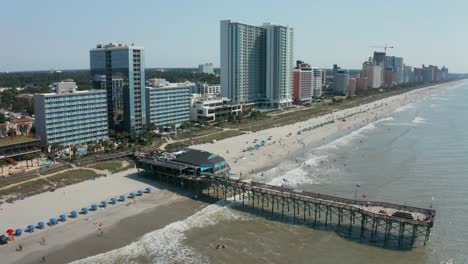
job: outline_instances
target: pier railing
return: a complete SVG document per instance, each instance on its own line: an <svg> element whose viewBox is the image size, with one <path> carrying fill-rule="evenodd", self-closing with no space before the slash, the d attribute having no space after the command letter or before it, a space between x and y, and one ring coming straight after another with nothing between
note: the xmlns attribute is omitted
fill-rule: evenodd
<svg viewBox="0 0 468 264"><path fill-rule="evenodd" d="M423 246L427 243L436 213L435 210L375 201L357 201L350 199L297 190L281 186L277 186L261 183L228 179L211 174L195 175L186 175L175 169L160 168L152 161L139 160L136 167L144 169L145 173L151 177L185 188L190 188L197 193L220 199L230 200L239 205L239 208L249 208L263 212L269 212L271 216L280 219L290 219L295 224L303 224L317 228L323 227L327 230L333 230L343 236L361 241L368 241L374 244L386 247L411 248L419 244L417 239L422 236Z"/></svg>

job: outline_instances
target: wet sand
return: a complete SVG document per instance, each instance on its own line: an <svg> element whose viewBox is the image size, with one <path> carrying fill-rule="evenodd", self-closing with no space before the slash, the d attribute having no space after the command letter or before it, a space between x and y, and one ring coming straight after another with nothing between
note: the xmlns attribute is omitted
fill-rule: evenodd
<svg viewBox="0 0 468 264"><path fill-rule="evenodd" d="M148 209L136 215L120 220L117 224L113 225L100 236L99 232L87 236L60 247L55 247L48 250L43 250L29 254L15 263L39 263L44 255L46 259L46 263L58 264L65 263L95 255L125 246L135 241L143 235L154 230L162 228L170 223L184 219L205 207L207 204L203 202L184 197L178 201L151 209Z"/></svg>

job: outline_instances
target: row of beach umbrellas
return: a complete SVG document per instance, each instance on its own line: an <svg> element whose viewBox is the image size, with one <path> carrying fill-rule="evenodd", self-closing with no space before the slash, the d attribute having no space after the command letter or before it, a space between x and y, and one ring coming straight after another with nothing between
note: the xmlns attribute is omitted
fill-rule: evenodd
<svg viewBox="0 0 468 264"><path fill-rule="evenodd" d="M133 199L137 196L141 196L145 193L149 193L153 190L149 187L144 190L139 190L136 192L132 192L128 195L122 195L117 198L112 197L109 202L103 201L99 204L93 204L89 207L83 207L80 212L74 210L70 212L68 216L66 214L62 214L57 218L50 218L47 224L51 226L58 224L60 222L66 222L68 217L72 218L77 218L79 214L88 214L89 211L97 211L98 207L105 208L110 204L115 204L118 202L123 202L128 198ZM46 225L45 221L40 221L35 225L28 225L25 231L31 233L36 229L44 229ZM10 236L21 236L24 229L18 228L16 229L9 229L5 232Z"/></svg>

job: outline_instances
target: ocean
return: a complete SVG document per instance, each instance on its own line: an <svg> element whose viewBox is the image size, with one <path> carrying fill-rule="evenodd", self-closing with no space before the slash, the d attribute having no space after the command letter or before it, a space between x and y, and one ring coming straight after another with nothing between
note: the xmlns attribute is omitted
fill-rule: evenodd
<svg viewBox="0 0 468 264"><path fill-rule="evenodd" d="M309 227L270 220L258 215L251 214L232 209L232 203L222 201L207 207L188 218L147 234L137 241L123 248L78 261L76 263L377 263L468 263L468 176L468 81L400 108L384 117L360 128L347 135L338 133L333 139L320 145L309 146L294 160L285 160L275 167L255 177L255 180L279 185L283 178L287 179L286 186L304 190L354 199L356 184L360 199L378 200L420 207L431 207L437 210L436 220L428 245L410 250L392 250L348 240L330 231L315 230ZM298 166L297 162L305 162L306 166Z"/></svg>

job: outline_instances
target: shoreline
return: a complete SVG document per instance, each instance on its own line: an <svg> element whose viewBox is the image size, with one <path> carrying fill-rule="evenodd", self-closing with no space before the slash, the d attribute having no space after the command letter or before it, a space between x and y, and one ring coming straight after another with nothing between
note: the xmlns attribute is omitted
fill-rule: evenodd
<svg viewBox="0 0 468 264"><path fill-rule="evenodd" d="M341 110L288 125L271 128L254 132L248 132L242 135L210 143L190 146L192 148L207 151L222 156L231 167L233 178L246 179L258 178L259 174L275 167L283 161L292 159L296 156L300 156L301 148L319 147L373 123L396 112L401 108L421 100L438 92L466 82L465 80L439 84L417 89L357 106ZM298 133L304 129L333 119L334 123L327 124L314 129ZM265 145L251 151L246 151L247 147L252 147L255 143L259 143L263 140L267 141Z"/></svg>
<svg viewBox="0 0 468 264"><path fill-rule="evenodd" d="M147 209L132 216L126 217L111 225L102 236L97 233L87 235L71 241L63 246L50 248L46 251L43 250L29 253L14 263L20 264L37 263L45 256L46 258L46 263L58 264L71 262L93 256L123 247L136 241L146 234L155 230L160 229L171 223L182 220L186 218L207 206L208 204L201 201L184 198L165 205L158 206ZM151 219L154 221L147 221Z"/></svg>
<svg viewBox="0 0 468 264"><path fill-rule="evenodd" d="M66 212L71 208L77 210L82 207L119 194L125 194L149 186L153 187L153 192L136 198L137 203L124 207L125 202L108 208L104 211L93 212L86 216L81 215L76 219L70 219L65 223L60 223L56 226L37 231L31 234L25 234L16 241L0 247L0 253L5 263L38 263L44 255L48 263L62 263L81 259L120 248L136 241L148 232L161 229L169 224L188 218L211 203L191 199L192 194L147 178L137 176L135 168L105 178L87 181L59 189L54 193L43 193L4 207L0 214L7 222L2 225L22 226L30 222L32 214L39 216L44 220L58 216L57 212ZM302 149L322 146L354 132L394 113L407 105L421 100L438 92L443 91L464 81L436 85L415 90L351 108L342 110L289 125L249 133L208 144L193 146L196 148L212 152L225 158L235 173L243 172L242 178L254 178L261 181L260 173L272 169L285 160L292 160L296 157L301 157ZM254 139L261 140L272 137L265 146L251 152L242 152L246 147L253 144ZM336 122L297 134L297 131L331 119ZM99 222L104 222L104 236L99 236ZM270 179L263 178L271 184L282 184L277 178ZM22 243L24 250L16 253L17 243ZM47 236L47 245L40 245L43 236ZM345 117L346 121L339 120Z"/></svg>

